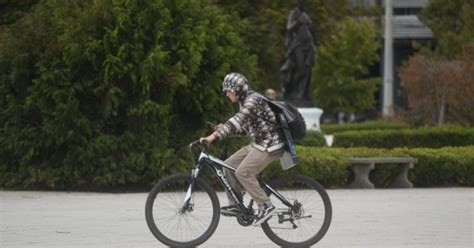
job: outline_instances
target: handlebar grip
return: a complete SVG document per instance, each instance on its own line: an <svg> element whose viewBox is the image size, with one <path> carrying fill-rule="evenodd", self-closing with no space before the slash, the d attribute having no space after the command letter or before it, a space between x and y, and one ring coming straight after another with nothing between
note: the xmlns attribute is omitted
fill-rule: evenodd
<svg viewBox="0 0 474 248"><path fill-rule="evenodd" d="M195 141L189 144L191 145L188 146L193 147L196 145L200 145L203 146L207 148L207 147L210 145L205 142L203 143L202 144L201 140L197 140Z"/></svg>
<svg viewBox="0 0 474 248"><path fill-rule="evenodd" d="M209 147L209 143L204 139L200 140L199 139L199 143L202 145L207 147L208 145Z"/></svg>

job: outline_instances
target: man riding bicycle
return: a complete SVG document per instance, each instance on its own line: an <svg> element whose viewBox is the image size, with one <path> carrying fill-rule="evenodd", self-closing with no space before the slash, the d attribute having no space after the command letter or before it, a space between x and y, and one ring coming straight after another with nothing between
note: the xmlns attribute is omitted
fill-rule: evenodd
<svg viewBox="0 0 474 248"><path fill-rule="evenodd" d="M285 145L283 135L280 128L277 124L276 116L264 98L250 89L248 80L242 74L236 73L231 73L226 75L223 82L223 91L230 100L234 103L238 102L240 107L239 111L225 123L217 125L214 132L208 136L200 139L200 142L210 144L216 139L223 139L231 135L242 135L246 134L252 137L251 144L242 148L229 157L225 162L236 169L235 175L224 169L224 174L228 179L234 189L239 193L241 190L239 182L251 196L258 205L259 209L254 225L259 225L271 217L276 210L270 199L265 192L260 186L256 176L274 160L278 158L283 154ZM239 210L231 197L229 197L229 206L221 207L221 213L231 215L237 215Z"/></svg>

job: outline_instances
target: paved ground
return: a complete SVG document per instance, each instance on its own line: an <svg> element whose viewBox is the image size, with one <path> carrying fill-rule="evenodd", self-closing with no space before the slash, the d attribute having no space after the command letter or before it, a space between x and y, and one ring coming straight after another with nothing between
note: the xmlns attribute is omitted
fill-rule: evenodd
<svg viewBox="0 0 474 248"><path fill-rule="evenodd" d="M316 246L329 248L336 247L381 247L468 248L474 247L474 188L439 188L435 189L418 189L334 190L328 191L333 203L333 221L328 233ZM29 247L62 248L66 247L131 248L164 247L150 233L144 219L144 205L146 198L146 193L124 194L42 192L22 192L0 191L0 247L10 248ZM258 227L241 227L234 219L223 217L215 234L202 247L224 247L234 248L246 247L265 248L275 247ZM220 193L221 203L223 198Z"/></svg>

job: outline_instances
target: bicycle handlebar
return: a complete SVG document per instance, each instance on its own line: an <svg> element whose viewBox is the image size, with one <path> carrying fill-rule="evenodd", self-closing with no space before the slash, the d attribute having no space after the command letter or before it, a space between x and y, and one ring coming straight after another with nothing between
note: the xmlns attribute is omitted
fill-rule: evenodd
<svg viewBox="0 0 474 248"><path fill-rule="evenodd" d="M199 141L201 140L197 140L195 141L194 141L189 144L189 148L190 152L193 157L194 162L197 163L197 157L193 151L193 149L195 146L199 146L201 147L200 152L206 152L209 146L208 144L203 144Z"/></svg>
<svg viewBox="0 0 474 248"><path fill-rule="evenodd" d="M196 140L189 144L189 147L192 148L197 145L201 146L203 149L207 149L209 146L208 144L204 144L199 141L201 140Z"/></svg>

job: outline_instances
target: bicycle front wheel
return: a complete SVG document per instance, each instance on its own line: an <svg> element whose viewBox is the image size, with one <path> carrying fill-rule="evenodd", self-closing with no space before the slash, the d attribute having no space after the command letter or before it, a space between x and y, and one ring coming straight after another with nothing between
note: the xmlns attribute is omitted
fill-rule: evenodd
<svg viewBox="0 0 474 248"><path fill-rule="evenodd" d="M274 206L277 208L276 214L266 222L261 225L264 232L273 242L283 247L309 247L320 241L327 231L331 222L332 214L332 206L328 195L324 188L316 181L312 178L301 175L291 175L269 184L290 203L292 207L287 206L273 194L270 197Z"/></svg>
<svg viewBox="0 0 474 248"><path fill-rule="evenodd" d="M177 174L165 178L161 180L153 187L148 196L146 203L145 211L146 221L150 230L157 239L163 243L171 247L194 247L199 245L209 239L216 229L220 218L219 209L219 202L216 193L209 184L199 179L196 182L189 205L183 209L183 204L189 187L191 183L191 176L186 174Z"/></svg>

